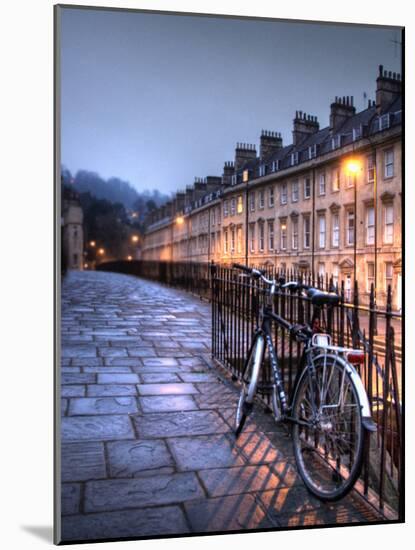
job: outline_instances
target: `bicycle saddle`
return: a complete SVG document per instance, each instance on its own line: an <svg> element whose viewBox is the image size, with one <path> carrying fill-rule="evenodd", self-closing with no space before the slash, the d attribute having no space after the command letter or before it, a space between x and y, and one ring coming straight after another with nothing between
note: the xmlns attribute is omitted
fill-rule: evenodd
<svg viewBox="0 0 415 550"><path fill-rule="evenodd" d="M325 304L331 305L335 305L339 303L340 297L336 293L323 291L315 288L309 288L307 291L307 296L310 298L313 305L321 306Z"/></svg>

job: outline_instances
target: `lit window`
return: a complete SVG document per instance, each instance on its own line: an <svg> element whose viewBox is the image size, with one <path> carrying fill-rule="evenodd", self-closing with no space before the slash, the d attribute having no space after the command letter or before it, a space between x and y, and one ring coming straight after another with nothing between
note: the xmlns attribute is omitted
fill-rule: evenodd
<svg viewBox="0 0 415 550"><path fill-rule="evenodd" d="M317 155L317 145L315 144L311 146L309 146L308 151L308 157L310 160L316 157Z"/></svg>
<svg viewBox="0 0 415 550"><path fill-rule="evenodd" d="M319 218L319 248L325 248L326 236L326 220L324 215L320 215Z"/></svg>
<svg viewBox="0 0 415 550"><path fill-rule="evenodd" d="M243 173L243 182L248 182L249 178L249 172L248 170L244 170Z"/></svg>
<svg viewBox="0 0 415 550"><path fill-rule="evenodd" d="M355 225L355 220L354 211L348 211L347 214L347 224L346 239L347 245L351 246L354 245Z"/></svg>
<svg viewBox="0 0 415 550"><path fill-rule="evenodd" d="M299 160L299 156L298 152L295 152L291 154L291 159L290 157L291 162L291 166L297 165Z"/></svg>
<svg viewBox="0 0 415 550"><path fill-rule="evenodd" d="M389 128L390 124L390 114L388 113L381 116L379 122L379 129L382 130Z"/></svg>
<svg viewBox="0 0 415 550"><path fill-rule="evenodd" d="M385 290L388 290L388 286L392 286L393 272L393 263L391 262L385 262Z"/></svg>
<svg viewBox="0 0 415 550"><path fill-rule="evenodd" d="M229 205L228 200L225 200L223 206L223 213L224 217L227 217L229 213Z"/></svg>
<svg viewBox="0 0 415 550"><path fill-rule="evenodd" d="M339 247L339 238L340 234L339 219L339 213L334 213L332 219L332 246L335 247Z"/></svg>
<svg viewBox="0 0 415 550"><path fill-rule="evenodd" d="M393 149L390 149L384 152L384 172L385 178L393 177L394 173L394 154Z"/></svg>
<svg viewBox="0 0 415 550"><path fill-rule="evenodd" d="M340 135L336 135L332 138L331 142L332 150L339 148L341 145L341 137Z"/></svg>
<svg viewBox="0 0 415 550"><path fill-rule="evenodd" d="M375 226L375 214L374 207L368 207L366 213L366 244L370 245L374 244Z"/></svg>
<svg viewBox="0 0 415 550"><path fill-rule="evenodd" d="M280 168L280 160L276 160L272 162L272 171L275 172L279 170Z"/></svg>
<svg viewBox="0 0 415 550"><path fill-rule="evenodd" d="M281 186L281 193L280 198L281 204L286 204L287 202L287 184L285 183L284 182Z"/></svg>
<svg viewBox="0 0 415 550"><path fill-rule="evenodd" d="M238 227L237 230L237 253L240 254L242 253L242 227Z"/></svg>
<svg viewBox="0 0 415 550"><path fill-rule="evenodd" d="M281 248L282 250L286 250L287 246L287 227L286 222L281 222L280 227L281 244Z"/></svg>
<svg viewBox="0 0 415 550"><path fill-rule="evenodd" d="M375 154L371 154L367 156L367 179L368 183L373 183L375 180Z"/></svg>
<svg viewBox="0 0 415 550"><path fill-rule="evenodd" d="M375 267L373 262L367 262L367 292L370 292L371 288L371 285L374 284L375 274Z"/></svg>
<svg viewBox="0 0 415 550"><path fill-rule="evenodd" d="M310 248L310 241L311 231L310 233L311 223L310 216L305 216L304 219L303 225L304 229L304 248Z"/></svg>
<svg viewBox="0 0 415 550"><path fill-rule="evenodd" d="M326 180L324 172L323 174L320 174L319 179L319 195L325 195L326 191Z"/></svg>
<svg viewBox="0 0 415 550"><path fill-rule="evenodd" d="M249 229L250 235L250 252L254 252L255 250L255 228L254 224L251 224Z"/></svg>
<svg viewBox="0 0 415 550"><path fill-rule="evenodd" d="M269 188L269 207L273 207L274 205L274 188L273 186Z"/></svg>
<svg viewBox="0 0 415 550"><path fill-rule="evenodd" d="M296 180L292 182L292 202L297 202L299 198L299 189L298 180Z"/></svg>
<svg viewBox="0 0 415 550"><path fill-rule="evenodd" d="M333 263L332 270L332 277L334 288L335 290L338 286L339 282L339 266L337 263Z"/></svg>
<svg viewBox="0 0 415 550"><path fill-rule="evenodd" d="M333 169L332 174L332 191L335 192L339 191L340 189L340 171L338 167L337 167Z"/></svg>
<svg viewBox="0 0 415 550"><path fill-rule="evenodd" d="M292 248L293 250L297 250L298 248L298 219L293 217L291 225L292 233Z"/></svg>
<svg viewBox="0 0 415 550"><path fill-rule="evenodd" d="M269 222L268 225L268 243L269 249L270 251L274 250L274 222Z"/></svg>
<svg viewBox="0 0 415 550"><path fill-rule="evenodd" d="M243 199L242 195L239 195L237 201L237 213L240 214L243 212Z"/></svg>
<svg viewBox="0 0 415 550"><path fill-rule="evenodd" d="M360 127L356 127L358 128L353 128L352 133L352 138L354 142L362 137L362 128Z"/></svg>
<svg viewBox="0 0 415 550"><path fill-rule="evenodd" d="M228 238L228 230L225 230L224 233L224 253L227 254L228 254L229 247Z"/></svg>
<svg viewBox="0 0 415 550"><path fill-rule="evenodd" d="M259 251L262 252L263 252L264 248L264 223L259 223L259 243L258 241L259 247Z"/></svg>
<svg viewBox="0 0 415 550"><path fill-rule="evenodd" d="M306 177L304 181L304 199L306 199L310 198L311 194L311 179L308 177Z"/></svg>
<svg viewBox="0 0 415 550"><path fill-rule="evenodd" d="M392 204L386 205L384 210L385 214L384 221L385 219L384 228L384 244L393 244L394 228L394 213Z"/></svg>
<svg viewBox="0 0 415 550"><path fill-rule="evenodd" d="M232 255L235 251L235 229L233 228L231 228L231 253Z"/></svg>

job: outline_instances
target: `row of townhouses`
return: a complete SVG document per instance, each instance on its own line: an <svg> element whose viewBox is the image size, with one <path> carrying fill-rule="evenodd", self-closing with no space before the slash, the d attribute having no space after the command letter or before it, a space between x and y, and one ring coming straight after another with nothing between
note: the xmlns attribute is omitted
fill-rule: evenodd
<svg viewBox="0 0 415 550"><path fill-rule="evenodd" d="M387 286L392 285L395 309L401 309L402 248L402 84L400 75L386 71L380 65L376 83L376 100L369 100L366 110L357 113L352 97L336 97L330 106L329 126L320 130L318 118L297 110L293 121L292 144L284 146L280 132L262 130L258 154L254 144L237 143L234 161L225 162L222 177L196 178L194 184L179 192L167 203L152 213L147 222L142 251L143 260L154 260L231 263L246 262L251 265L272 266L332 276L335 282L345 281L346 292L350 291L356 276L362 293L368 293L373 282L376 288L378 304L384 303Z"/></svg>

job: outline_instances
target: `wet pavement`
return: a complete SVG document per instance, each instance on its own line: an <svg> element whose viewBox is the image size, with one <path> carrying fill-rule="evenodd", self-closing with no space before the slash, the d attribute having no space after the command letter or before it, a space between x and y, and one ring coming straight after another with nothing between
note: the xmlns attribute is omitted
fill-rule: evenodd
<svg viewBox="0 0 415 550"><path fill-rule="evenodd" d="M377 521L381 518L355 492L335 504L325 504L309 495L296 471L291 442L284 429L275 425L270 417L260 410L252 414L237 441L231 428L239 390L227 373L213 364L210 355L210 306L189 294L131 276L101 272L70 272L63 282L61 328L62 342L61 393L62 527L62 541L73 541L278 528L305 525L325 525Z"/></svg>

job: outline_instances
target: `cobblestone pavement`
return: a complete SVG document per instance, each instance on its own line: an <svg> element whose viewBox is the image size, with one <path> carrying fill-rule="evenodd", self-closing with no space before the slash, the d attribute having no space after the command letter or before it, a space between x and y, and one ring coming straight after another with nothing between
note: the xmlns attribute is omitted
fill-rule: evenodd
<svg viewBox="0 0 415 550"><path fill-rule="evenodd" d="M275 427L269 416L259 411L250 417L241 436L235 441L232 425L238 390L225 373L213 366L210 357L210 306L183 292L129 276L102 272L71 272L64 281L62 292L62 391L61 448L62 470L62 539L67 541L182 534L324 524L336 524L379 520L376 514L353 493L337 504L326 505L312 497L305 489L296 472L290 440L282 428Z"/></svg>

